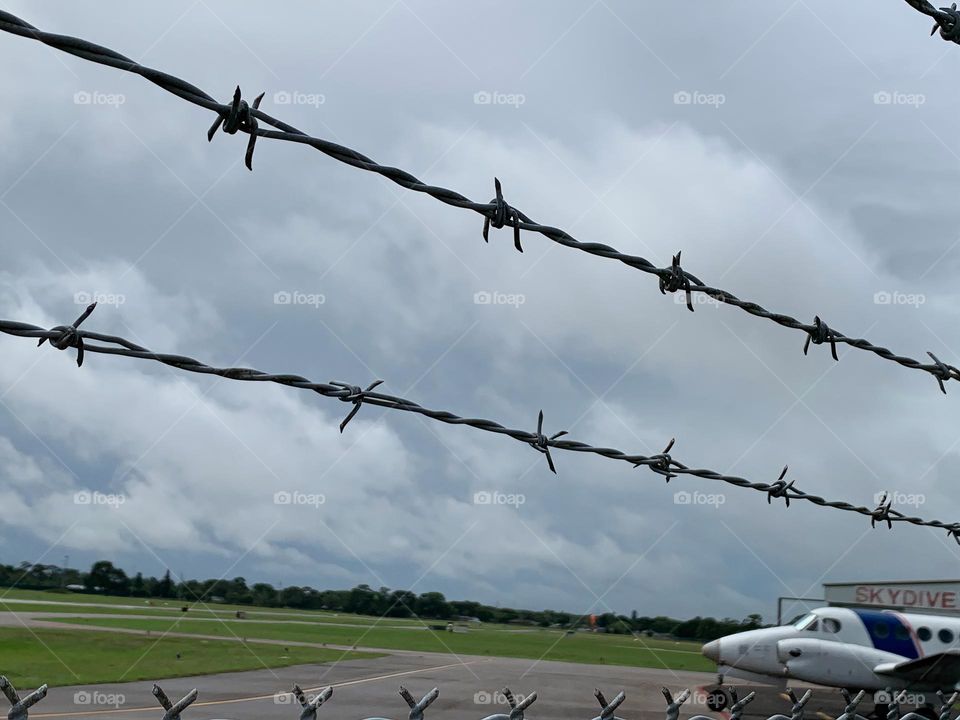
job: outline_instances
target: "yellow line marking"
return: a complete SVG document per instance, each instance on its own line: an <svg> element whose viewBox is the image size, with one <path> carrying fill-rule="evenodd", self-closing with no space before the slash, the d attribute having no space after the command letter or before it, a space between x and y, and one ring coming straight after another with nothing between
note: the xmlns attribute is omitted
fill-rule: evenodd
<svg viewBox="0 0 960 720"><path fill-rule="evenodd" d="M330 687L337 688L427 672L443 670L473 664L491 662L490 657L476 660L455 663L356 679L330 684ZM142 712L158 712L157 707L119 708L77 712L29 713L32 718L49 718L95 716ZM205 707L271 699L282 696L292 696L292 692L287 692L211 701L195 702L190 707ZM305 693L316 692L328 686L321 685L316 687L304 689Z"/></svg>

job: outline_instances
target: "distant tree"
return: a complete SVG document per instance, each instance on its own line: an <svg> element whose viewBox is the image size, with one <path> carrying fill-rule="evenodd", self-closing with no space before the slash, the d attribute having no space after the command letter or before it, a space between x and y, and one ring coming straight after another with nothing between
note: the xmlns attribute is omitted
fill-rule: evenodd
<svg viewBox="0 0 960 720"><path fill-rule="evenodd" d="M453 614L451 605L447 602L443 594L439 592L426 592L418 596L414 608L416 614L420 617L442 619L446 619L451 618Z"/></svg>
<svg viewBox="0 0 960 720"><path fill-rule="evenodd" d="M160 598L171 598L175 597L175 589L174 584L171 578L170 570L167 569L162 579L161 579L155 584L153 595Z"/></svg>
<svg viewBox="0 0 960 720"><path fill-rule="evenodd" d="M143 576L141 572L138 571L130 583L130 596L141 597L146 596L146 589Z"/></svg>
<svg viewBox="0 0 960 720"><path fill-rule="evenodd" d="M256 583L251 588L253 604L259 606L269 607L276 606L278 599L278 594L272 585L265 583Z"/></svg>
<svg viewBox="0 0 960 720"><path fill-rule="evenodd" d="M98 590L110 595L129 595L129 580L124 571L115 567L110 561L102 560L94 563L86 578L85 585L90 592Z"/></svg>

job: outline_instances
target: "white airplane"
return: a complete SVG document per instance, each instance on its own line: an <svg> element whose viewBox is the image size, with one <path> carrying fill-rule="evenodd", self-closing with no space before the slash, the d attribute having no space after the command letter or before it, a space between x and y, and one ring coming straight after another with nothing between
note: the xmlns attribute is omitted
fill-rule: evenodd
<svg viewBox="0 0 960 720"><path fill-rule="evenodd" d="M785 687L789 679L855 691L902 690L920 693L960 690L960 618L928 614L909 614L886 610L823 607L806 614L791 624L736 633L704 644L702 654L717 663L721 681L725 675ZM936 713L924 712L934 718Z"/></svg>

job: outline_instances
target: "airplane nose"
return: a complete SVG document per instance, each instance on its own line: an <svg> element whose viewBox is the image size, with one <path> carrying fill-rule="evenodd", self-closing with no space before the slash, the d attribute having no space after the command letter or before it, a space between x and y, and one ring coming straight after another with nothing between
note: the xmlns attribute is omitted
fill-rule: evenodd
<svg viewBox="0 0 960 720"><path fill-rule="evenodd" d="M702 650L702 654L708 659L719 663L720 659L720 640L714 640L703 645Z"/></svg>

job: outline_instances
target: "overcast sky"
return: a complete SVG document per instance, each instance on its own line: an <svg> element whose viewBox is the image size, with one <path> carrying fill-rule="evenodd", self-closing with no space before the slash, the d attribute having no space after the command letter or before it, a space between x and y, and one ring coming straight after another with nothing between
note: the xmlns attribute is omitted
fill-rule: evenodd
<svg viewBox="0 0 960 720"><path fill-rule="evenodd" d="M506 228L481 241L482 219L338 163L304 146L260 140L251 174L242 166L246 136L204 137L213 117L142 80L4 33L0 38L4 101L0 106L0 316L44 326L72 322L90 296L102 301L83 328L117 333L155 350L358 385L384 378L384 389L431 407L533 429L542 407L547 431L569 430L574 439L653 455L675 436L674 456L687 464L772 482L786 463L801 489L864 505L886 489L924 516L956 520L960 385L942 396L933 378L843 347L839 364L821 346L802 356L803 336L732 308L701 304L693 315L643 273L527 235L519 255ZM626 0L452 3L429 0L286 3L264 9L211 0L133 6L122 2L11 2L4 8L47 31L82 37L186 79L226 102L237 83L276 117L483 202L501 178L506 199L536 219L665 265L681 249L685 267L707 282L808 321L817 313L832 326L914 357L960 362L958 314L960 151L956 130L960 47L927 37L930 23L901 0L664 3ZM88 564L105 557L127 569L333 588L368 583L521 607L656 614L773 617L777 595L819 595L823 581L957 577L960 548L943 533L909 526L870 531L869 519L805 505L768 504L763 495L693 478L673 480L598 458L555 452L556 477L538 452L508 439L368 407L339 435L347 405L292 389L191 375L141 361L90 354L78 370L74 353L0 336L0 560ZM275 503L276 493L313 494L322 504ZM483 492L515 496L522 504L478 504Z"/></svg>

